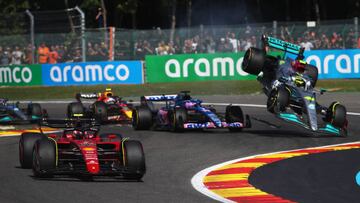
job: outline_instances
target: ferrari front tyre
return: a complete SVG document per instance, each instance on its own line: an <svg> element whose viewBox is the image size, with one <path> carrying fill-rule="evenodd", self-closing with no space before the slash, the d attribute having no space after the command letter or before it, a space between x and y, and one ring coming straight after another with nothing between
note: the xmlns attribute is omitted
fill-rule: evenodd
<svg viewBox="0 0 360 203"><path fill-rule="evenodd" d="M330 123L336 127L343 128L346 124L347 120L346 117L347 111L345 107L338 102L334 102L329 106L327 114L327 118Z"/></svg>
<svg viewBox="0 0 360 203"><path fill-rule="evenodd" d="M41 139L36 142L33 151L33 162L32 167L34 176L37 177L47 177L51 176L53 171L56 167L57 161L57 149L55 140L47 139Z"/></svg>
<svg viewBox="0 0 360 203"><path fill-rule="evenodd" d="M172 131L177 132L183 132L184 130L184 124L187 120L187 110L183 108L179 108L172 111L170 111L169 115L168 113L169 117L169 121L171 126Z"/></svg>
<svg viewBox="0 0 360 203"><path fill-rule="evenodd" d="M80 114L84 114L84 108L82 104L83 103L77 102L73 102L69 104L68 103L67 112L67 116L68 118L72 118L75 116L73 115Z"/></svg>
<svg viewBox="0 0 360 203"><path fill-rule="evenodd" d="M124 140L122 143L122 152L123 164L127 171L124 175L124 178L128 179L137 180L141 180L146 171L145 158L145 157L142 145L139 141L133 140Z"/></svg>
<svg viewBox="0 0 360 203"><path fill-rule="evenodd" d="M304 72L304 75L306 75L310 77L312 81L311 83L312 87L315 87L316 84L318 79L318 71L317 67L310 64L306 64Z"/></svg>
<svg viewBox="0 0 360 203"><path fill-rule="evenodd" d="M243 112L240 106L230 106L230 105L226 107L225 118L226 122L229 123L239 122L243 124L244 124L244 119ZM229 131L233 132L237 132L242 131L243 128L231 128L230 126Z"/></svg>
<svg viewBox="0 0 360 203"><path fill-rule="evenodd" d="M46 139L47 139L46 136L40 133L34 133L24 132L26 133L22 133L19 142L19 159L21 168L31 168L32 166L33 156L32 158L33 153L33 149L35 144L37 140Z"/></svg>
<svg viewBox="0 0 360 203"><path fill-rule="evenodd" d="M150 129L153 124L152 112L151 111L147 106L138 106L133 110L132 117L132 125L135 130L146 130Z"/></svg>
<svg viewBox="0 0 360 203"><path fill-rule="evenodd" d="M261 50L253 47L250 47L245 53L242 64L242 69L246 72L253 75L257 75L261 72L265 62L266 58L264 51Z"/></svg>

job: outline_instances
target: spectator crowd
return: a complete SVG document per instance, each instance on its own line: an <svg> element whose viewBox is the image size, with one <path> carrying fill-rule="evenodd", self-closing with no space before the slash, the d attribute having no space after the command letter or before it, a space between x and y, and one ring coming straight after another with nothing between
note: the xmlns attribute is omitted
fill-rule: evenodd
<svg viewBox="0 0 360 203"><path fill-rule="evenodd" d="M173 36L173 40L170 40L169 33L158 28L151 31L134 31L139 33L135 39L131 40L124 38L115 38L115 60L144 59L146 55L194 54L199 53L216 53L231 52L235 53L246 50L251 46L260 47L260 35L264 33L266 34L265 30L257 31L248 26L241 32L237 33L231 30L223 32L222 34L215 34L210 31L204 31L199 34L194 34L190 37L184 37L178 33ZM80 45L71 47L64 44L47 44L43 41L39 46L34 47L35 53L35 61L33 61L32 50L32 45L22 46L14 46L0 45L0 65L15 64L50 63L77 62L82 61L82 53ZM360 48L360 37L356 40L354 31L350 29L345 35L338 32L318 32L311 30L306 30L297 35L291 33L288 27L280 27L276 37L303 46L305 50L326 49L345 49ZM99 41L92 41L88 40L86 47L86 61L103 61L109 59L109 49L107 43ZM153 31L152 35L148 34ZM189 32L186 36L190 36Z"/></svg>

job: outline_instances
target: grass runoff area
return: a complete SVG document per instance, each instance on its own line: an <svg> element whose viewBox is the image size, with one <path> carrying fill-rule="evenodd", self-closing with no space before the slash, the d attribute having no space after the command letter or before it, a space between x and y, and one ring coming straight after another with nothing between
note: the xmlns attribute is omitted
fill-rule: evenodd
<svg viewBox="0 0 360 203"><path fill-rule="evenodd" d="M193 82L160 83L153 84L131 85L104 85L82 86L68 86L46 87L0 87L0 98L7 98L11 100L46 100L69 99L73 99L76 93L94 93L103 92L107 88L111 88L115 94L121 97L135 97L143 95L162 94L173 94L183 90L190 90L193 95L231 95L244 94L261 93L261 85L255 80L244 81L215 81ZM360 91L360 79L348 79L346 80L319 80L317 84L317 88L325 88L332 92L355 92Z"/></svg>

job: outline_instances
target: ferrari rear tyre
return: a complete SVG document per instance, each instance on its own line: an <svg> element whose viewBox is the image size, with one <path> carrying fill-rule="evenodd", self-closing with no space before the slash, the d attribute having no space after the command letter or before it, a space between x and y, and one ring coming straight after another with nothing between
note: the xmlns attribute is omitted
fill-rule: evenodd
<svg viewBox="0 0 360 203"><path fill-rule="evenodd" d="M123 152L122 156L123 160L123 164L130 172L124 174L124 178L128 179L137 180L141 180L146 171L145 158L145 157L142 145L139 141L133 140L126 140L122 142Z"/></svg>
<svg viewBox="0 0 360 203"><path fill-rule="evenodd" d="M83 103L77 102L73 102L69 104L68 103L67 112L67 116L68 118L72 118L75 116L73 115L80 114L84 114L84 108L82 104Z"/></svg>
<svg viewBox="0 0 360 203"><path fill-rule="evenodd" d="M243 124L244 124L244 117L243 112L240 106L228 106L226 107L225 118L226 122L229 123L239 122ZM238 132L242 131L243 128L227 128L232 132Z"/></svg>
<svg viewBox="0 0 360 203"><path fill-rule="evenodd" d="M327 118L330 123L336 127L342 128L345 126L347 121L346 116L347 112L345 106L342 105L338 102L334 102L329 106L327 114Z"/></svg>
<svg viewBox="0 0 360 203"><path fill-rule="evenodd" d="M252 47L250 47L245 53L242 64L242 69L246 72L253 75L257 75L261 72L265 62L266 58L265 54L262 50Z"/></svg>
<svg viewBox="0 0 360 203"><path fill-rule="evenodd" d="M32 167L34 176L37 177L50 177L52 174L52 169L53 171L56 167L57 161L56 143L54 140L46 139L41 139L36 142L33 151L33 165Z"/></svg>
<svg viewBox="0 0 360 203"><path fill-rule="evenodd" d="M135 130L147 130L151 128L153 124L152 112L151 111L147 106L139 106L134 108L132 115L132 125Z"/></svg>
<svg viewBox="0 0 360 203"><path fill-rule="evenodd" d="M47 139L46 136L40 133L32 133L24 132L26 133L22 133L19 142L19 159L21 168L31 168L33 159L32 157L33 153L33 149L35 144L37 140L46 139Z"/></svg>

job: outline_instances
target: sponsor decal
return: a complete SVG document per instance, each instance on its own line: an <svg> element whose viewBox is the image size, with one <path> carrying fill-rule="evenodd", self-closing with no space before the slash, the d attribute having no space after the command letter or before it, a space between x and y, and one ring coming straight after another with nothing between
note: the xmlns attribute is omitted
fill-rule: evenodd
<svg viewBox="0 0 360 203"><path fill-rule="evenodd" d="M114 61L112 62L99 62L77 63L49 64L42 65L43 79L43 83L46 85L66 85L89 84L140 84L143 82L142 73L142 63L139 61Z"/></svg>
<svg viewBox="0 0 360 203"><path fill-rule="evenodd" d="M41 83L41 66L39 65L10 65L8 66L0 66L0 85L5 86L23 86L40 85Z"/></svg>
<svg viewBox="0 0 360 203"><path fill-rule="evenodd" d="M304 56L305 54L306 62L316 66L318 69L320 79L339 78L360 78L359 70L360 54L360 49L352 49L348 50L323 50L305 51Z"/></svg>
<svg viewBox="0 0 360 203"><path fill-rule="evenodd" d="M239 53L203 54L192 54L157 56L146 56L147 72L147 82L164 82L187 81L219 80L232 80L251 79L255 79L255 76L251 76L242 70L241 66L243 59L244 52Z"/></svg>

